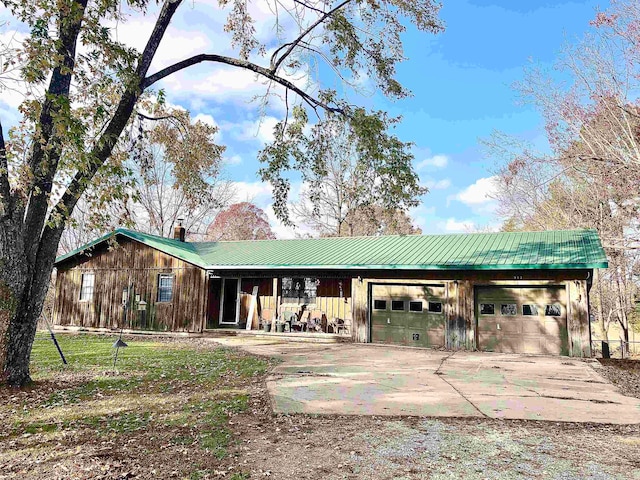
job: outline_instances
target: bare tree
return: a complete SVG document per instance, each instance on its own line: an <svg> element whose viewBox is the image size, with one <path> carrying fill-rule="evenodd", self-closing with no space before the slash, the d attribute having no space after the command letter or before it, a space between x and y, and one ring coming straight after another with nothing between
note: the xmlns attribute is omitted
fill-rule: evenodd
<svg viewBox="0 0 640 480"><path fill-rule="evenodd" d="M639 57L637 29L640 25L640 10L635 1L614 2L611 10L597 15L591 32L580 42L567 46L558 63L558 68L569 82L557 83L539 69L532 69L518 86L524 100L533 103L544 116L550 152L537 152L530 146L499 133L487 142L491 153L504 160L498 172L500 186L498 190L499 213L505 220L504 229L518 229L597 228L609 259L610 267L607 272L599 272L595 280L594 311L605 337L612 322L618 323L624 342L629 340L630 319L635 308L635 298L639 291L637 273L640 238L640 110L637 103Z"/></svg>
<svg viewBox="0 0 640 480"><path fill-rule="evenodd" d="M417 233L406 213L409 207L419 204L419 196L428 191L419 185L419 179L413 171L406 169L405 152L391 148L387 150L392 154L386 160L390 168L398 168L392 176L387 168L381 170L376 162L358 155L357 146L349 134L338 125L332 127L315 133L320 139L319 143L327 146L320 151L303 152L304 155L324 155L324 168L314 171L306 178L307 182L302 190L299 200L292 205L292 211L297 219L323 236L350 236L404 233Z"/></svg>

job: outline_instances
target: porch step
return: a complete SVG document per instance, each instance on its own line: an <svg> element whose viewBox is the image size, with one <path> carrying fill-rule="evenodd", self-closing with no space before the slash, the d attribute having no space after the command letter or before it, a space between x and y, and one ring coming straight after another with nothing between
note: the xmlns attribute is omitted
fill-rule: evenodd
<svg viewBox="0 0 640 480"><path fill-rule="evenodd" d="M340 335L336 334L297 332L293 333L289 332L278 333L266 332L259 330L231 330L219 329L217 330L210 330L202 333L202 337L221 337L236 336L240 337L245 336L254 338L296 342L327 343L348 343L352 342L351 336Z"/></svg>

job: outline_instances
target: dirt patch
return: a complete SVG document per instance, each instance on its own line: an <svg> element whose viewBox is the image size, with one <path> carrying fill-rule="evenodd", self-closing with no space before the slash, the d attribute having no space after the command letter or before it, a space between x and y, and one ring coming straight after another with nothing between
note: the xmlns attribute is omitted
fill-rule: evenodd
<svg viewBox="0 0 640 480"><path fill-rule="evenodd" d="M601 365L598 370L604 377L617 386L622 394L635 397L640 399L640 360L626 359L597 359Z"/></svg>
<svg viewBox="0 0 640 480"><path fill-rule="evenodd" d="M375 480L440 478L493 479L531 478L595 479L640 479L640 426L617 426L521 421L478 420L345 416L276 415L254 416L240 415L234 419L233 431L240 441L233 455L232 471L240 471L252 478L270 477L284 480L345 479L370 479Z"/></svg>

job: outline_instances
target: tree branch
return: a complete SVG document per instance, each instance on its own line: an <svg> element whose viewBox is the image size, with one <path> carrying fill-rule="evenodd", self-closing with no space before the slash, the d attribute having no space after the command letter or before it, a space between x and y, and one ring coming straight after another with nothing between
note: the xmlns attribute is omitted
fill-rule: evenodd
<svg viewBox="0 0 640 480"><path fill-rule="evenodd" d="M171 20L182 0L166 0L162 7L161 11L135 71L140 82L130 84L123 94L116 110L109 124L89 154L89 164L86 169L78 171L57 204L53 208L49 218L54 220L45 226L40 246L54 243L55 247L65 225L64 221L70 216L77 202L88 186L99 169L109 157L118 139L130 118L137 101L145 87L143 85L145 77L159 45ZM45 262L49 253L41 247L38 256L39 262Z"/></svg>
<svg viewBox="0 0 640 480"><path fill-rule="evenodd" d="M278 76L274 71L245 60L214 54L200 54L184 60L165 68L146 78L143 83L143 89L148 87L168 76L179 71L194 65L204 62L213 62L225 64L252 71L281 85L299 95L310 105L314 108L320 107L325 110L331 112L345 114L344 110L340 108L331 106L321 101L310 95L290 81Z"/></svg>
<svg viewBox="0 0 640 480"><path fill-rule="evenodd" d="M34 178L29 190L29 204L24 218L25 238L40 238L47 214L49 194L52 190L53 179L57 170L63 147L63 140L56 132L55 117L63 109L61 99L68 99L71 86L72 74L75 64L75 57L78 37L80 32L88 0L76 0L71 5L68 13L59 19L59 43L56 51L62 59L53 70L38 122L41 137L34 141L32 153L28 163ZM28 260L33 262L37 253L38 242L24 242Z"/></svg>
<svg viewBox="0 0 640 480"><path fill-rule="evenodd" d="M307 35L337 11L352 1L353 0L344 0L335 7L322 15L296 38L296 39L291 42L284 44L274 51L271 58L271 71L276 72L282 63L291 53L295 48L304 38ZM285 52L274 62L275 59L279 52L287 47Z"/></svg>

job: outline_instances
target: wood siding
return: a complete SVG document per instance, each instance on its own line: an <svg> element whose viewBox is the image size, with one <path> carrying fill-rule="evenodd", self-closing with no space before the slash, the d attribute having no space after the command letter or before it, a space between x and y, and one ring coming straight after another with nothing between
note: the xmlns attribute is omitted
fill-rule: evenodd
<svg viewBox="0 0 640 480"><path fill-rule="evenodd" d="M120 243L112 248L94 251L91 257L79 257L58 267L56 283L56 295L53 318L55 324L97 328L127 328L166 331L202 331L205 319L207 296L207 276L204 270L181 260L129 239L119 238ZM127 313L127 319L123 318L122 291L129 285L133 286L131 299L135 301L135 294L147 303L146 311L138 311L135 307ZM172 302L158 302L158 276L162 273L174 275ZM95 273L94 298L90 301L80 301L80 290L83 273Z"/></svg>

